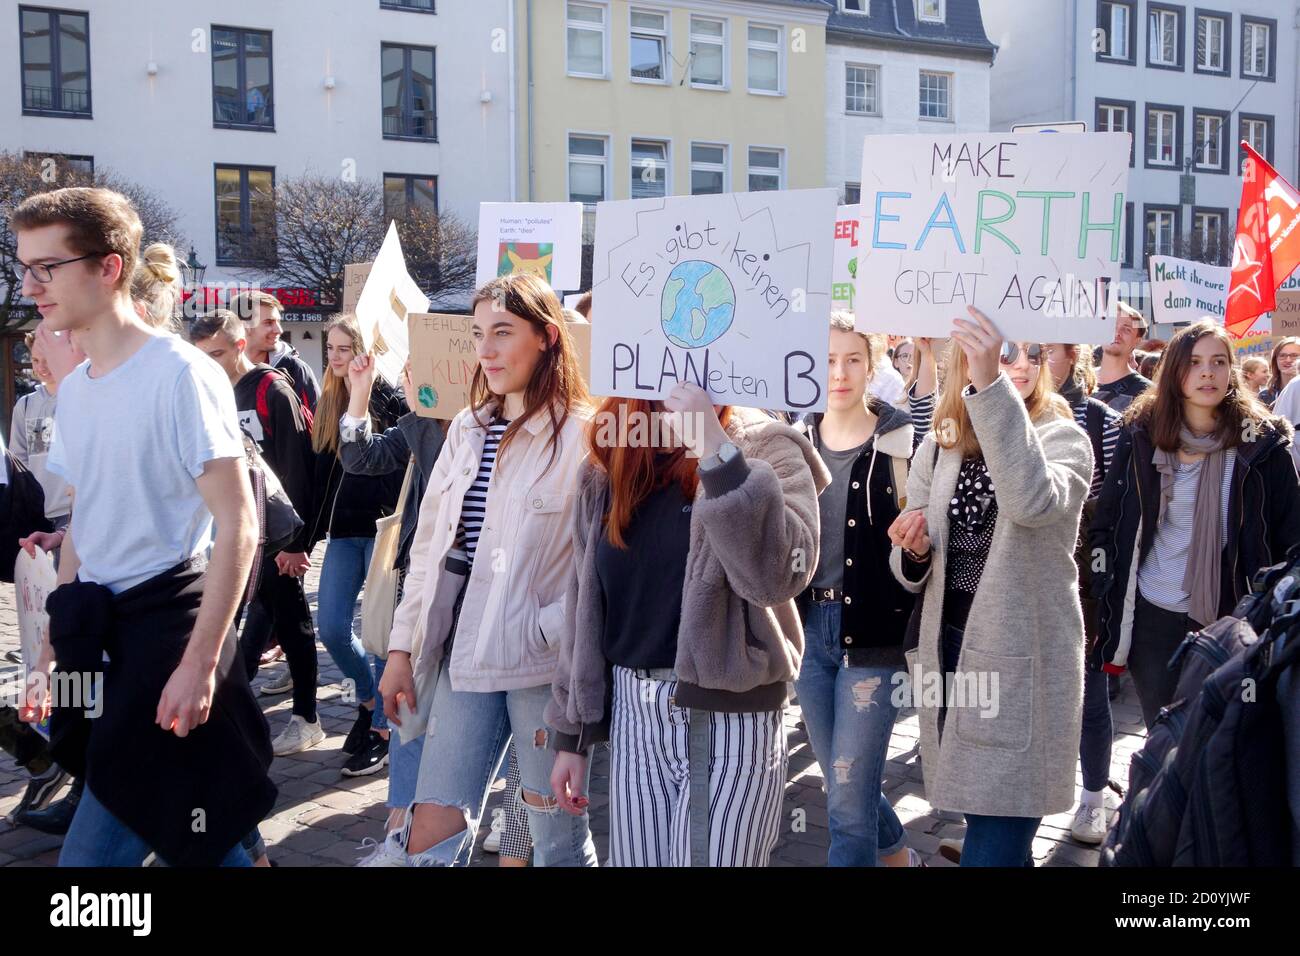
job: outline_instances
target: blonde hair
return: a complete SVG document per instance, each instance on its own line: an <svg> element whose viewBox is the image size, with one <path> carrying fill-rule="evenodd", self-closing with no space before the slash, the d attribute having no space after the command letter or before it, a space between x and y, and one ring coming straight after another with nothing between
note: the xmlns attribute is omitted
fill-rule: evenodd
<svg viewBox="0 0 1300 956"><path fill-rule="evenodd" d="M176 309L181 290L181 275L173 247L167 243L158 242L150 245L143 252L134 272L131 283L131 298L143 307L145 321L151 326L175 332L179 329L176 317Z"/></svg>
<svg viewBox="0 0 1300 956"><path fill-rule="evenodd" d="M1069 356L1071 364L1070 371L1067 376L1067 383L1072 382L1079 386L1084 396L1090 396L1098 388L1098 382L1092 360L1092 348L1087 345L1061 343Z"/></svg>
<svg viewBox="0 0 1300 956"><path fill-rule="evenodd" d="M339 429L340 419L347 409L350 397L350 384L347 375L339 376L327 367L316 409L312 431L312 445L315 452L337 454L340 440ZM332 320L324 326L323 335L325 341L333 330L340 330L351 338L354 357L370 354L365 346L363 337L355 315L343 314Z"/></svg>
<svg viewBox="0 0 1300 956"><path fill-rule="evenodd" d="M935 408L932 426L939 447L959 450L964 459L974 458L981 454L981 449L970 418L963 395L969 380L968 366L965 353L955 338L949 341L947 356L947 376ZM1042 420L1053 417L1072 419L1071 409L1055 390L1051 373L1045 361L1039 367L1038 377L1033 390L1024 402L1031 421L1036 424Z"/></svg>

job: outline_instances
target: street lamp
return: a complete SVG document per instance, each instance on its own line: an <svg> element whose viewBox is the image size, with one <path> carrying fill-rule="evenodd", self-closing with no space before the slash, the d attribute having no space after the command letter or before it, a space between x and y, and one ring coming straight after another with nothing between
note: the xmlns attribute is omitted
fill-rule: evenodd
<svg viewBox="0 0 1300 956"><path fill-rule="evenodd" d="M188 280L188 284L192 290L190 306L188 310L192 316L197 316L202 310L206 303L202 301L203 291L203 283L207 266L201 263L193 246L191 246L188 257L180 266Z"/></svg>

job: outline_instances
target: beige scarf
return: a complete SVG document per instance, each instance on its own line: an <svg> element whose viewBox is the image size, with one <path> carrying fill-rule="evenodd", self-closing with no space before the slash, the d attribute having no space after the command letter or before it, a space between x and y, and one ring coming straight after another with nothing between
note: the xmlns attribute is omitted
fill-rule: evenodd
<svg viewBox="0 0 1300 956"><path fill-rule="evenodd" d="M1191 454L1204 454L1195 498L1192 536L1189 547L1183 588L1189 597L1189 617L1204 627L1218 618L1223 540L1222 492L1226 455L1222 440L1215 435L1197 435L1184 426L1180 436L1181 449ZM1155 448L1153 462L1160 475L1160 499L1158 520L1162 521L1168 504L1172 498L1175 473L1179 461L1177 452Z"/></svg>

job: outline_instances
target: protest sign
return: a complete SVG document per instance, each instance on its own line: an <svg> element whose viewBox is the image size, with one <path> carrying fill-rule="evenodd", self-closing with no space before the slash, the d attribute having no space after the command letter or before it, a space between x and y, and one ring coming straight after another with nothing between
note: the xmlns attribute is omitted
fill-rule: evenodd
<svg viewBox="0 0 1300 956"><path fill-rule="evenodd" d="M357 303L363 288L372 268L372 263L347 264L344 268L344 275L343 292L341 308L343 313L355 314Z"/></svg>
<svg viewBox="0 0 1300 956"><path fill-rule="evenodd" d="M1234 350L1238 362L1250 357L1260 357L1267 360L1270 356L1274 341L1274 334L1267 328L1261 331L1253 326L1246 336L1233 339Z"/></svg>
<svg viewBox="0 0 1300 956"><path fill-rule="evenodd" d="M420 416L449 420L469 404L470 386L479 363L472 331L473 315L423 313L410 315L409 337L411 350L412 383L418 405L413 409ZM590 324L573 322L566 324L584 380L590 382Z"/></svg>
<svg viewBox="0 0 1300 956"><path fill-rule="evenodd" d="M1276 307L1272 315L1271 325L1273 334L1276 338L1300 336L1300 278L1293 273L1276 291Z"/></svg>
<svg viewBox="0 0 1300 956"><path fill-rule="evenodd" d="M1151 283L1151 300L1154 318L1157 323L1191 323L1209 317L1223 324L1231 269L1168 256L1152 255L1149 260L1149 271Z"/></svg>
<svg viewBox="0 0 1300 956"><path fill-rule="evenodd" d="M595 394L653 399L665 397L679 381L688 380L706 389L717 403L786 410L825 408L835 191L820 189L609 202L598 205L594 262L591 389Z"/></svg>
<svg viewBox="0 0 1300 956"><path fill-rule="evenodd" d="M37 546L34 557L20 548L15 564L14 581L20 644L24 668L24 688L28 685L31 674L49 637L49 618L46 609L46 599L57 585L57 575L52 556ZM48 739L49 735L49 719L47 718L34 728Z"/></svg>
<svg viewBox="0 0 1300 956"><path fill-rule="evenodd" d="M476 285L481 285L495 277L523 272L533 273L544 279L556 290L574 290L580 286L582 245L582 203L488 203L480 203Z"/></svg>
<svg viewBox="0 0 1300 956"><path fill-rule="evenodd" d="M429 300L408 274L395 223L390 222L389 230L369 273L355 307L355 311L365 344L374 356L377 370L390 385L398 385L409 352L407 318L410 313L425 313L429 307Z"/></svg>
<svg viewBox="0 0 1300 956"><path fill-rule="evenodd" d="M874 330L920 336L949 335L955 317L966 318L966 306L973 305L985 312L1007 339L1083 343L1109 339L1114 320L1107 310L1108 291L1118 274L1122 257L1130 137L1124 133L1083 133L1068 135L988 133L949 136L917 135L867 136L864 142L862 212L858 249L856 303L860 311L869 302Z"/></svg>
<svg viewBox="0 0 1300 956"><path fill-rule="evenodd" d="M832 310L854 311L854 300L858 259L858 239L862 208L860 204L838 206L834 231L834 254L831 293Z"/></svg>

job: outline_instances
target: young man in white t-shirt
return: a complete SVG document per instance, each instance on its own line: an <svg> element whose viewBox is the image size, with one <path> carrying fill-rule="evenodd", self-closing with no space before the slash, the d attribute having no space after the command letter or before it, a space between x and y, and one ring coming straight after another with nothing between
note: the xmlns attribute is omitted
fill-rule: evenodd
<svg viewBox="0 0 1300 956"><path fill-rule="evenodd" d="M84 763L87 785L59 859L65 865L138 865L153 851L167 863L250 865L239 843L273 803L275 790L266 777L270 747L266 724L235 661L232 625L257 547L258 529L232 391L218 368L185 341L145 325L133 308L129 289L143 230L128 199L110 190L73 188L32 196L11 214L23 295L33 300L47 329L63 334L74 332L87 357L61 384L54 439L46 465L73 486L74 512L61 547L58 588L48 600L52 630L42 666L67 670L72 660L104 669L99 718L67 732L70 761ZM25 716L37 720L55 706L55 720L77 721L67 701L50 700L48 688L30 694ZM204 828L193 827L195 810L204 814Z"/></svg>

